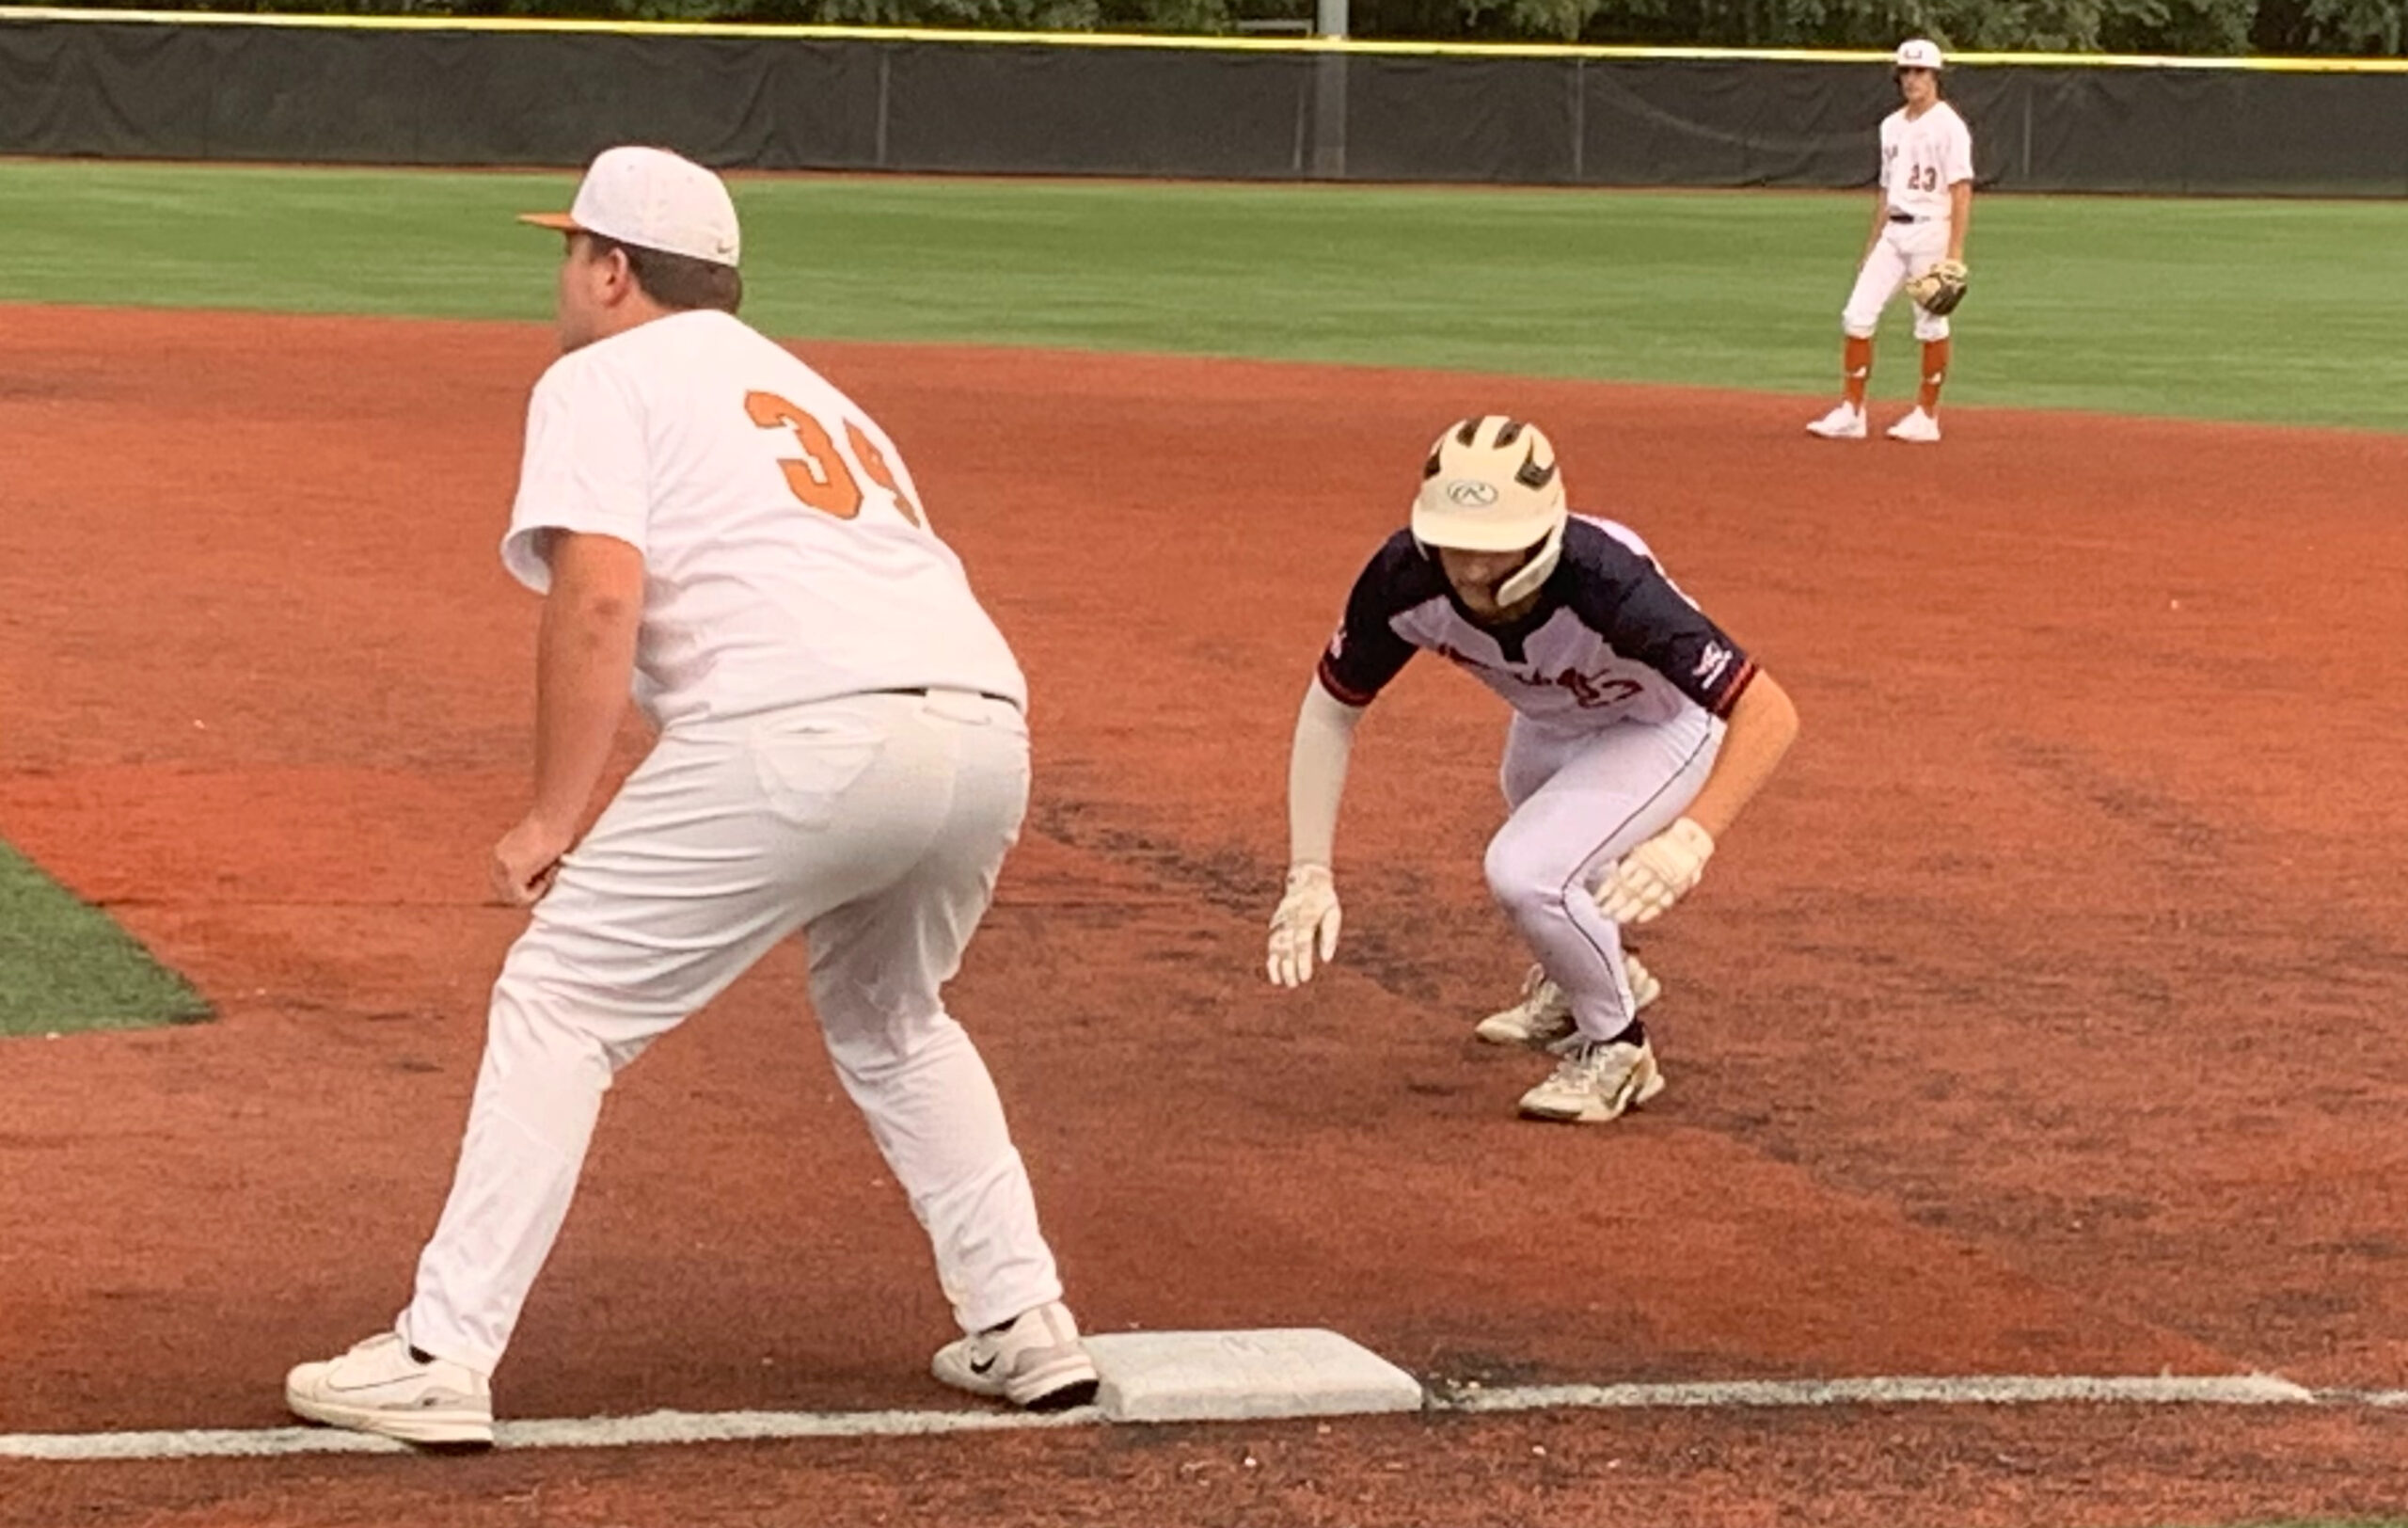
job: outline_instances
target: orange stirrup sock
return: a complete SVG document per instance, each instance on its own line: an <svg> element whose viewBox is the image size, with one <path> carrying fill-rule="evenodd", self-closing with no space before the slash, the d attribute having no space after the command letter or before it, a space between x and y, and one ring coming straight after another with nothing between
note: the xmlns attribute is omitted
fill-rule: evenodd
<svg viewBox="0 0 2408 1528"><path fill-rule="evenodd" d="M1844 399L1859 410L1863 408L1872 358L1873 343L1871 338L1845 337L1844 351Z"/></svg>
<svg viewBox="0 0 2408 1528"><path fill-rule="evenodd" d="M1926 413L1934 413L1951 357L1951 342L1946 339L1925 342L1923 345L1923 374L1917 404Z"/></svg>

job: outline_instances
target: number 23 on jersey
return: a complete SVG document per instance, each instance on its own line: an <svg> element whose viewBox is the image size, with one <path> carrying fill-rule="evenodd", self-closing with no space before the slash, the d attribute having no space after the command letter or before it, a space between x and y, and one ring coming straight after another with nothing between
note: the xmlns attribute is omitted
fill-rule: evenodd
<svg viewBox="0 0 2408 1528"><path fill-rule="evenodd" d="M759 428L788 432L802 454L778 459L790 491L806 506L839 519L851 520L859 515L864 496L852 470L819 419L779 395L758 390L747 394L745 405L749 418ZM848 420L843 423L847 443L872 482L891 495L899 511L915 527L925 526L923 516L900 485L877 445L858 424Z"/></svg>
<svg viewBox="0 0 2408 1528"><path fill-rule="evenodd" d="M1938 164L1909 161L1902 179L1896 178L1894 162L1898 150L1887 150L1892 158L1892 179L1887 183L1895 190L1917 192L1936 191L1941 188L1941 169Z"/></svg>

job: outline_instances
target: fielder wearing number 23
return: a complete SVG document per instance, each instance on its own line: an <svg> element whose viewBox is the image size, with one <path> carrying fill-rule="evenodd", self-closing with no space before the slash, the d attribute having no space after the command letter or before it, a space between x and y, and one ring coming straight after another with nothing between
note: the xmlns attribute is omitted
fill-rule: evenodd
<svg viewBox="0 0 2408 1528"><path fill-rule="evenodd" d="M1893 440L1927 444L1939 442L1938 400L1952 358L1951 315L1966 293L1968 278L1964 256L1974 182L1971 134L1960 115L1941 97L1941 50L1934 42L1915 39L1897 48L1893 68L1905 103L1880 123L1881 159L1873 224L1857 280L1844 310L1843 399L1807 427L1812 435L1831 439L1861 439L1867 435L1865 395L1880 313L1903 287L1914 308L1914 333L1922 347L1922 373L1916 406L1885 432Z"/></svg>
<svg viewBox="0 0 2408 1528"><path fill-rule="evenodd" d="M1360 575L1298 715L1290 767L1291 869L1270 930L1267 974L1278 986L1298 986L1337 953L1342 918L1332 869L1335 833L1354 729L1365 708L1417 651L1436 652L1501 696L1512 708L1500 775L1509 816L1485 854L1487 884L1537 961L1519 1002L1480 1023L1479 1038L1549 1051L1556 1066L1519 1101L1523 1115L1567 1122L1608 1122L1662 1089L1662 1076L1640 1011L1658 984L1624 951L1623 927L1654 920L1694 886L1734 820L1779 763L1798 730L1797 713L1782 687L1664 576L1637 534L1610 521L1572 515L1553 446L1535 425L1493 414L1451 425L1431 448L1407 529L1389 538Z"/></svg>
<svg viewBox="0 0 2408 1528"><path fill-rule="evenodd" d="M492 992L484 1053L451 1196L418 1265L414 1295L388 1330L288 1376L287 1403L306 1419L428 1444L483 1445L494 1436L490 1378L564 1218L611 1078L789 936L807 933L811 1004L835 1071L931 1241L937 1276L963 1334L935 1353L937 1379L1032 1409L1084 1404L1099 1384L1071 1317L993 1084L976 1047L942 1002L1020 828L1030 784L1025 680L928 516L899 452L865 411L795 356L737 320L739 229L730 194L712 172L660 150L621 147L594 161L568 214L528 218L567 235L557 294L562 355L534 388L515 508L501 550L509 571L545 597L538 648L535 786L530 812L494 852L496 890L531 913ZM580 836L631 690L658 734L649 754Z"/></svg>

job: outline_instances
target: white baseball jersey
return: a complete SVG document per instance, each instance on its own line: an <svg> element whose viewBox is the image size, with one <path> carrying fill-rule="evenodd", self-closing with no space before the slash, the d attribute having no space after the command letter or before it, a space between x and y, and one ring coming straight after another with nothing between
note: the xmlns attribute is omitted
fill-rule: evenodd
<svg viewBox="0 0 2408 1528"><path fill-rule="evenodd" d="M645 558L635 689L662 735L560 867L493 988L485 1050L452 1189L398 1326L405 1341L486 1375L499 1363L566 1214L610 1077L796 931L810 947L811 1002L834 1068L928 1236L940 1281L966 1332L982 1330L1059 1299L1062 1286L990 1074L941 997L987 907L1027 806L1030 762L1022 676L948 549L927 528L915 486L893 443L858 406L793 356L727 314L697 310L653 321L561 358L534 389L520 489L502 556L513 574L540 592L549 585L543 532L609 534Z"/></svg>
<svg viewBox="0 0 2408 1528"><path fill-rule="evenodd" d="M928 687L984 692L1025 708L1025 681L1005 640L973 595L959 561L927 526L916 488L895 446L860 406L792 354L729 314L700 310L654 321L561 357L537 384L531 403L521 479L502 556L511 574L539 593L549 587L541 533L555 530L611 535L643 553L646 579L636 663L635 696L657 725L747 715L852 694Z"/></svg>
<svg viewBox="0 0 2408 1528"><path fill-rule="evenodd" d="M1561 557L1529 613L1507 627L1479 623L1463 609L1438 563L1403 531L1389 539L1360 575L1318 672L1322 686L1345 705L1366 707L1418 651L1433 651L1460 666L1505 699L1526 721L1556 731L1594 731L1621 722L1663 723L1696 709L1725 718L1756 672L1749 656L1666 579L1637 534L1614 522L1575 516L1566 526Z"/></svg>
<svg viewBox="0 0 2408 1528"><path fill-rule="evenodd" d="M1974 178L1971 135L1967 125L1950 103L1941 100L1921 116L1910 119L1902 106L1880 123L1881 182L1890 207L1919 219L1946 221L1952 211L1950 187Z"/></svg>

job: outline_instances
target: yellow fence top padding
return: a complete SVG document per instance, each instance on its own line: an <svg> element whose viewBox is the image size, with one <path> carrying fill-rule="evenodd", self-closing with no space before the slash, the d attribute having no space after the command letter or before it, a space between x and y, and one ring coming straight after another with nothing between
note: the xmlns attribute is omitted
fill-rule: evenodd
<svg viewBox="0 0 2408 1528"><path fill-rule="evenodd" d="M1877 64L1889 61L1891 53L1864 50L1665 48L1530 43L1474 43L1089 32L1012 32L961 29L426 16L357 16L92 9L0 5L0 23L79 23L191 26L239 26L302 29L689 37L1275 53L1338 53L1374 56L1565 58L1620 61L1671 60ZM1972 52L1949 55L1952 67L2063 67L2323 73L2408 73L2408 58L2219 57L2099 54Z"/></svg>

